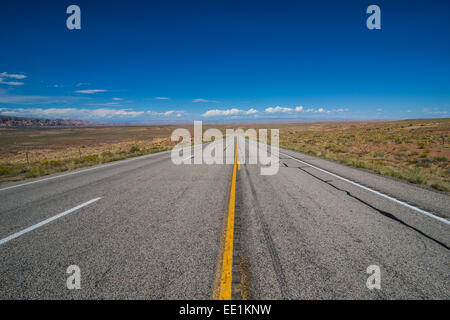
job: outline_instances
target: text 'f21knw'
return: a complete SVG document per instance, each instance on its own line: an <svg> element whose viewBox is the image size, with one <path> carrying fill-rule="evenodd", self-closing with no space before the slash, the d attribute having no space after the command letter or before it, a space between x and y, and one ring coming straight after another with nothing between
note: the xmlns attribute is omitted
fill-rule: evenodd
<svg viewBox="0 0 450 320"><path fill-rule="evenodd" d="M270 129L270 146L267 145L267 129L258 129L258 135L255 129L226 129L225 134L225 139L220 129L210 128L203 133L202 126L202 121L194 121L194 148L192 144L191 134L189 130L183 128L179 128L173 131L171 137L172 142L181 140L172 151L171 156L172 162L177 165L184 164L234 164L234 151L238 152L238 159L241 165L246 163L246 141L248 144L248 164L261 164L260 175L273 175L277 173L279 169L279 129ZM212 142L203 147L202 142Z"/></svg>

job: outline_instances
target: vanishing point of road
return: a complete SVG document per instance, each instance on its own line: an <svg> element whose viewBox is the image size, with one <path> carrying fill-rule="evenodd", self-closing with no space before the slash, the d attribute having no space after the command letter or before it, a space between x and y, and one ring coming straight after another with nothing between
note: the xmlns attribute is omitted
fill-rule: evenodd
<svg viewBox="0 0 450 320"><path fill-rule="evenodd" d="M260 175L260 165L246 164L242 157L249 148L244 139L235 139L240 143L223 146L234 150L228 165L173 164L170 152L163 152L35 179L0 185L0 299L436 299L449 299L450 198L447 194L422 188L412 184L292 151L280 149L279 172L274 175ZM381 288L371 290L365 285L369 275L365 272L369 265L379 266L381 271ZM69 265L80 266L81 290L69 290L66 285Z"/></svg>

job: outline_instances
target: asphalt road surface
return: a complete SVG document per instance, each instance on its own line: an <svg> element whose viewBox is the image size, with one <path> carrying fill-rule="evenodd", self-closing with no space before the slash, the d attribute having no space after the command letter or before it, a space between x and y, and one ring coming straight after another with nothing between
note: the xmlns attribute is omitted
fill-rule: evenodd
<svg viewBox="0 0 450 320"><path fill-rule="evenodd" d="M450 197L446 194L421 188L414 185L292 151L280 150L279 171L274 175L261 175L261 164L244 164L249 152L248 143L239 137L239 145L224 144L224 156L229 164L173 164L170 152L159 153L45 177L0 185L0 299L216 299L223 286L231 286L232 299L449 299ZM366 285L369 265L380 267L380 289L369 289ZM73 274L65 272L71 264L79 267L81 289L68 290L67 279ZM233 259L227 271L224 261L230 244ZM232 272L232 284L223 281L225 272ZM237 148L237 163L233 160Z"/></svg>

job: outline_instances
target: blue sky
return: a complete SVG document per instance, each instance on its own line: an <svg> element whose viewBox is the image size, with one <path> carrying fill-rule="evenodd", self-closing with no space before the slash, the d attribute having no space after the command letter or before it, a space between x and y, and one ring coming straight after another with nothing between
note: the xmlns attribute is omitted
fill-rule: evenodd
<svg viewBox="0 0 450 320"><path fill-rule="evenodd" d="M0 114L5 115L81 119L97 121L146 123L200 120L217 121L390 119L450 117L450 1L363 1L283 1L218 0L160 1L36 1L4 0L0 2ZM81 9L81 30L68 30L66 26L66 7L76 3ZM366 26L366 7L376 3L381 9L381 30L368 30Z"/></svg>

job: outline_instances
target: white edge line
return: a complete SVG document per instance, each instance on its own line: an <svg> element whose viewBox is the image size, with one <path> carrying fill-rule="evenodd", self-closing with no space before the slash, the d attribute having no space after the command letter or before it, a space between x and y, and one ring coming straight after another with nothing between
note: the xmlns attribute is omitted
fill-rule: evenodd
<svg viewBox="0 0 450 320"><path fill-rule="evenodd" d="M100 197L93 199L66 211L56 215L43 221L29 227L13 234L5 238L0 240L0 245L5 243L22 235L36 229L57 219L73 212L92 203L97 201L101 199L101 197Z"/></svg>
<svg viewBox="0 0 450 320"><path fill-rule="evenodd" d="M32 184L40 182L46 181L63 177L76 174L98 169L105 168L110 166L122 164L133 161L146 158L171 152L171 150L166 150L168 151L159 152L141 156L125 159L118 161L113 161L115 162L99 165L85 169L73 171L68 173L49 177L33 181L23 183L3 188L0 188L0 191L2 191L14 188Z"/></svg>
<svg viewBox="0 0 450 320"><path fill-rule="evenodd" d="M118 165L130 162L155 156L167 153L172 152L172 150L166 150L168 151L159 152L141 156L115 161L111 163L104 164L98 165L85 169L77 170L67 173L40 179L23 183L2 188L0 188L0 191L8 190L11 189L32 184L41 182L51 180L68 176L81 173L104 168L111 166ZM193 157L194 156L184 159L183 161ZM198 147L197 145L193 148Z"/></svg>
<svg viewBox="0 0 450 320"><path fill-rule="evenodd" d="M339 179L359 187L365 190L373 193L390 200L397 203L414 210L429 217L433 218L442 222L450 226L450 221L444 218L440 217L416 207L404 202L384 194L355 182L337 175L308 163L293 157L285 153L281 152L280 153L298 162L302 163L322 172L326 173Z"/></svg>

